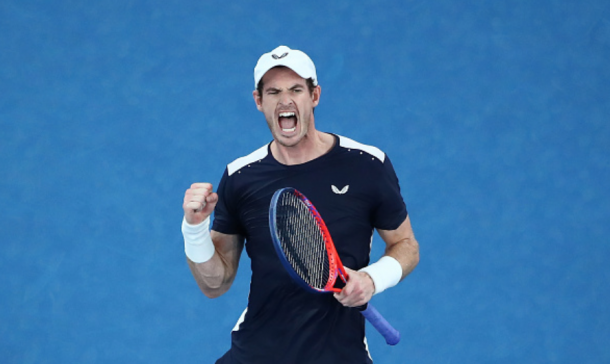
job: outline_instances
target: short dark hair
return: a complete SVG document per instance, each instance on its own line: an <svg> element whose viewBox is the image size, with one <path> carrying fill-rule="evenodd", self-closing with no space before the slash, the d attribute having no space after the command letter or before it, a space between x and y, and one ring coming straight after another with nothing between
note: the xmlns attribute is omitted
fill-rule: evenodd
<svg viewBox="0 0 610 364"><path fill-rule="evenodd" d="M315 88L314 82L313 78L310 78L306 79L306 82L310 95L312 95ZM262 77L257 86L257 91L260 98L262 99L263 95L263 91L264 85L263 79ZM274 68L281 67L286 68L288 67L282 66L276 66L278 67L274 67Z"/></svg>

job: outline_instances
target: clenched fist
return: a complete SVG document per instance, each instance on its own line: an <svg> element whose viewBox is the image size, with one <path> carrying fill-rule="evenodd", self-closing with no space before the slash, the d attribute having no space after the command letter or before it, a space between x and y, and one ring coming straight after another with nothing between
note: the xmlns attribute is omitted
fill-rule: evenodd
<svg viewBox="0 0 610 364"><path fill-rule="evenodd" d="M212 184L208 183L194 183L185 193L183 206L186 222L192 225L196 225L202 222L211 215L218 201L218 195L213 190Z"/></svg>

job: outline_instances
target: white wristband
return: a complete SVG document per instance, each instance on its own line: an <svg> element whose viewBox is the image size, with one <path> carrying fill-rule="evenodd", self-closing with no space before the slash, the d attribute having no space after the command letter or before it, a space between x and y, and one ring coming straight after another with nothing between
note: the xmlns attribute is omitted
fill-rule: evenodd
<svg viewBox="0 0 610 364"><path fill-rule="evenodd" d="M375 286L375 290L374 295L382 292L388 288L395 286L399 282L402 277L402 267L398 261L394 258L389 256L383 256L379 261L359 270L359 272L366 272L371 278Z"/></svg>
<svg viewBox="0 0 610 364"><path fill-rule="evenodd" d="M195 225L190 225L183 217L182 227L182 231L184 239L186 256L192 261L196 263L202 263L211 259L215 252L215 248L210 235L209 226L210 218L208 217L202 223Z"/></svg>

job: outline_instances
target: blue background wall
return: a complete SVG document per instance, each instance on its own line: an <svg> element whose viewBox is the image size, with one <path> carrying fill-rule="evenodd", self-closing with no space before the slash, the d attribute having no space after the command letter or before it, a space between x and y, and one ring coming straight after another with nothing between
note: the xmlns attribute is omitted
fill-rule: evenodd
<svg viewBox="0 0 610 364"><path fill-rule="evenodd" d="M253 66L260 55L282 44L306 51L316 62L323 93L316 115L318 128L381 147L393 159L421 248L421 266L400 286L374 298L375 304L404 335L398 347L387 347L372 329L368 336L376 363L610 363L610 245L610 125L610 3L604 0L410 1L143 1L69 1L5 0L0 3L0 309L0 358L3 363L211 363L228 349L230 330L246 304L250 268L245 256L233 290L216 301L201 295L187 268L179 229L183 191L194 181L218 182L226 163L270 141L270 135L251 98ZM381 254L382 242L374 241L375 255Z"/></svg>

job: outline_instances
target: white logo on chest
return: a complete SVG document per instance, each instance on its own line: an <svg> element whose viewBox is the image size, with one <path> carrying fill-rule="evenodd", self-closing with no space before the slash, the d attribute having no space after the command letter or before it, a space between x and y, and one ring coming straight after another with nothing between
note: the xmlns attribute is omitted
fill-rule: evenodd
<svg viewBox="0 0 610 364"><path fill-rule="evenodd" d="M347 193L349 189L349 185L344 186L341 190L336 187L335 185L331 185L331 188L334 193L340 195L346 194Z"/></svg>

